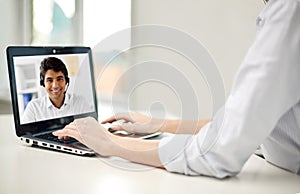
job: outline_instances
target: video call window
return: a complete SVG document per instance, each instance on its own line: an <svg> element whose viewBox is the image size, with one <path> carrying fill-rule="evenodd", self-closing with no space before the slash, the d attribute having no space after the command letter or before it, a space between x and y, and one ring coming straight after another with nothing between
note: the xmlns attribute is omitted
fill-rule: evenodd
<svg viewBox="0 0 300 194"><path fill-rule="evenodd" d="M70 54L68 55L56 55L54 56L48 55L26 56L14 57L15 72L18 106L20 119L22 124L68 116L76 115L95 111L93 95L91 72L89 61L88 54ZM61 60L65 65L67 69L69 82L65 86L57 87L47 90L47 87L41 85L40 68L41 62L48 57L55 57ZM65 95L64 100L65 105L59 108L53 106L49 106L51 101L49 97L53 94L57 94L61 88L65 90L62 91ZM30 116L25 116L32 114L35 112L34 119ZM38 108L46 105L46 109ZM62 78L58 78L57 81ZM48 93L50 91L53 93Z"/></svg>

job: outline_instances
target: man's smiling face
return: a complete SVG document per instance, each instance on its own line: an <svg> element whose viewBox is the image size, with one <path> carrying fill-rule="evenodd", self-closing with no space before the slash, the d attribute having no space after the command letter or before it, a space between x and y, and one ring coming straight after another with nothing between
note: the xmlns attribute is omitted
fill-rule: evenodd
<svg viewBox="0 0 300 194"><path fill-rule="evenodd" d="M50 69L51 70L47 70L45 74L45 88L51 100L54 104L62 104L62 103L64 99L64 93L66 86L66 80L64 75L61 71L57 72L54 71Z"/></svg>

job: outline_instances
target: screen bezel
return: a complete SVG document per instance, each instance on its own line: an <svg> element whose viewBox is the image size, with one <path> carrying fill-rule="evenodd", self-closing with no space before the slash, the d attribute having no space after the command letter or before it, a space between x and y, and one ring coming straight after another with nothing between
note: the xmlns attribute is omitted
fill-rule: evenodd
<svg viewBox="0 0 300 194"><path fill-rule="evenodd" d="M15 127L16 133L19 137L23 135L32 134L63 128L63 127L71 122L75 119L90 116L98 120L98 115L97 98L95 88L94 71L93 66L92 53L90 47L55 47L51 46L47 47L25 46L10 46L6 49L10 83L11 95L12 103L12 107L14 115ZM19 115L19 111L17 93L17 89L15 75L15 67L13 59L15 57L26 56L49 55L62 55L64 54L88 54L91 74L92 94L94 102L95 107L93 112L57 118L47 120L39 121L32 123L21 124L21 119Z"/></svg>

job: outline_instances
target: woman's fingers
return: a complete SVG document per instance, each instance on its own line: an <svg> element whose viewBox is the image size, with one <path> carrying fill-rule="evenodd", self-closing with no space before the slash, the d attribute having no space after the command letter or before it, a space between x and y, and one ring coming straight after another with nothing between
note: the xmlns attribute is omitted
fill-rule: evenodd
<svg viewBox="0 0 300 194"><path fill-rule="evenodd" d="M76 139L81 142L82 140L81 136L80 135L74 122L71 123L63 128L62 130L58 130L53 132L53 135L58 136L59 140L60 139L67 137L71 137Z"/></svg>
<svg viewBox="0 0 300 194"><path fill-rule="evenodd" d="M131 118L129 113L116 113L115 115L108 118L102 121L101 124L111 123L116 121L119 120L124 120L126 122L132 122L132 118Z"/></svg>
<svg viewBox="0 0 300 194"><path fill-rule="evenodd" d="M115 116L111 116L113 117L110 117L102 121L101 124L111 123L117 120Z"/></svg>

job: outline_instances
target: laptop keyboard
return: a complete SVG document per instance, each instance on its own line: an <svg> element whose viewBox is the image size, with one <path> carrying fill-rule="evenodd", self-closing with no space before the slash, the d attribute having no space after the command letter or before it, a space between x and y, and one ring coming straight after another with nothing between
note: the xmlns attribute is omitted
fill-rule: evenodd
<svg viewBox="0 0 300 194"><path fill-rule="evenodd" d="M44 134L38 135L35 137L48 140L57 142L67 144L73 143L77 141L76 139L69 137L65 139L58 139L58 137L53 135L52 133L48 133Z"/></svg>

